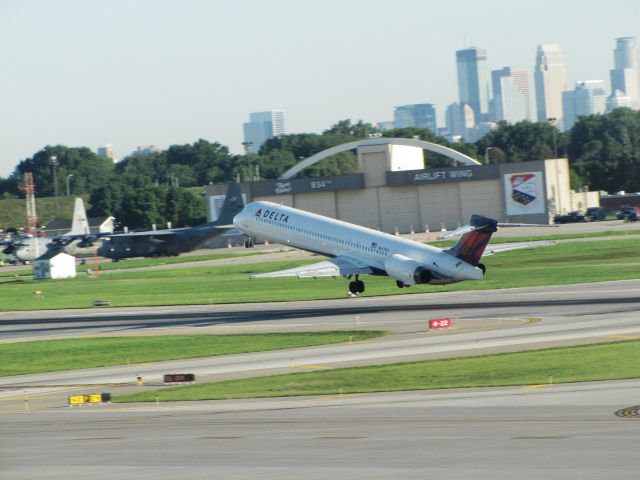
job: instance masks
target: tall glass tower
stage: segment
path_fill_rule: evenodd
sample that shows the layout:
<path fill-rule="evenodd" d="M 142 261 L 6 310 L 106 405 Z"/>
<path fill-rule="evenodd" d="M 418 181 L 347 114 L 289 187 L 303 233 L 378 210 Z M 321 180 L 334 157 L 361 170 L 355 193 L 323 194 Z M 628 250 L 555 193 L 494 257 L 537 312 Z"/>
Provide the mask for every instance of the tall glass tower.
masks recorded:
<path fill-rule="evenodd" d="M 563 100 L 563 128 L 566 132 L 571 129 L 579 117 L 605 113 L 606 107 L 606 97 L 604 81 L 599 80 L 578 81 L 574 90 L 563 92 L 562 96 Z"/>
<path fill-rule="evenodd" d="M 432 104 L 413 104 L 409 105 L 398 106 L 394 107 L 394 128 L 417 127 L 426 128 L 430 129 L 433 133 L 437 133 L 436 114 L 435 106 Z"/>
<path fill-rule="evenodd" d="M 275 111 L 254 112 L 250 113 L 250 121 L 243 124 L 244 144 L 246 153 L 258 153 L 263 143 L 267 140 L 276 136 L 280 136 L 285 134 L 284 121 L 284 110 L 273 110 Z"/>
<path fill-rule="evenodd" d="M 456 51 L 456 56 L 458 80 L 459 100 L 461 104 L 468 104 L 474 112 L 476 124 L 488 119 L 489 109 L 489 101 L 491 94 L 487 66 L 487 57 L 486 50 L 473 47 Z"/>
<path fill-rule="evenodd" d="M 511 123 L 515 123 L 522 120 L 527 120 L 530 118 L 529 95 L 529 87 L 528 72 L 525 68 L 504 67 L 499 70 L 495 70 L 491 72 L 492 81 L 493 99 L 493 108 L 494 120 L 499 121 L 503 120 Z"/>
<path fill-rule="evenodd" d="M 560 49 L 559 45 L 555 44 L 539 45 L 537 52 L 534 78 L 535 82 L 537 115 L 537 120 L 540 122 L 546 121 L 550 118 L 555 118 L 559 125 L 562 125 L 563 110 L 562 101 L 562 92 L 567 90 L 567 73 L 563 55 Z"/>
<path fill-rule="evenodd" d="M 615 96 L 617 90 L 630 98 L 633 105 L 637 107 L 640 106 L 640 89 L 638 71 L 638 57 L 634 37 L 622 37 L 616 39 L 616 48 L 614 51 L 614 69 L 610 70 L 612 96 Z"/>

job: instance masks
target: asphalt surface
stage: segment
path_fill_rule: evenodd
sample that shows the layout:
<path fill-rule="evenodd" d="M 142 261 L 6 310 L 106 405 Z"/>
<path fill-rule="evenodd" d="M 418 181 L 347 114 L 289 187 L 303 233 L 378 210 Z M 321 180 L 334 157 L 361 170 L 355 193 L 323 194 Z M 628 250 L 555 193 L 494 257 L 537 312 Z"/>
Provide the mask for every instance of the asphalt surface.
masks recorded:
<path fill-rule="evenodd" d="M 0 315 L 0 335 L 4 341 L 125 334 L 222 333 L 363 329 L 386 329 L 393 334 L 376 341 L 141 365 L 0 378 L 0 479 L 88 477 L 106 479 L 134 478 L 151 479 L 178 478 L 379 479 L 398 478 L 507 479 L 528 478 L 636 479 L 640 470 L 640 380 L 575 384 L 551 384 L 503 388 L 370 394 L 233 401 L 67 406 L 67 396 L 76 393 L 133 391 L 158 387 L 162 374 L 189 371 L 202 381 L 356 365 L 511 351 L 562 345 L 640 338 L 640 280 L 627 281 L 495 291 L 434 293 L 392 297 L 270 304 L 7 313 Z M 446 316 L 454 319 L 452 330 L 431 333 L 426 326 L 429 319 Z M 138 374 L 145 378 L 145 386 L 135 384 Z"/>
<path fill-rule="evenodd" d="M 387 479 L 392 478 L 413 479 L 436 478 L 459 479 L 636 479 L 640 462 L 637 455 L 640 442 L 640 420 L 637 409 L 640 389 L 639 380 L 603 383 L 425 392 L 408 392 L 330 397 L 211 402 L 137 407 L 116 405 L 52 409 L 45 411 L 0 416 L 2 424 L 2 468 L 0 475 L 3 480 L 77 478 L 122 479 L 192 479 L 213 478 L 236 479 Z"/>

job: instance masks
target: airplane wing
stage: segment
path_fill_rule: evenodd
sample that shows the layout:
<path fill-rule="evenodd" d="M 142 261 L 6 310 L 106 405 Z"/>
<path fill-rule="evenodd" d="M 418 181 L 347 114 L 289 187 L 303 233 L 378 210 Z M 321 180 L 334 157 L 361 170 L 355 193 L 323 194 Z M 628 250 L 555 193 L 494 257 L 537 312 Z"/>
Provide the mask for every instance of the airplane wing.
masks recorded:
<path fill-rule="evenodd" d="M 554 241 L 532 241 L 528 242 L 520 242 L 508 243 L 493 245 L 487 245 L 487 246 L 482 256 L 487 256 L 491 255 L 495 253 L 500 253 L 505 251 L 521 249 L 537 247 L 546 246 L 550 246 L 558 243 Z"/>
<path fill-rule="evenodd" d="M 264 274 L 250 275 L 250 279 L 259 278 L 266 278 L 290 276 L 295 276 L 299 278 L 309 278 L 330 276 L 334 277 L 346 275 L 367 274 L 372 274 L 372 269 L 356 259 L 345 257 L 338 257 L 308 265 Z"/>
<path fill-rule="evenodd" d="M 63 247 L 68 245 L 75 241 L 77 241 L 86 245 L 91 245 L 100 238 L 105 237 L 111 235 L 108 233 L 87 233 L 83 234 L 70 234 L 58 236 L 51 238 L 51 242 L 52 246 Z"/>

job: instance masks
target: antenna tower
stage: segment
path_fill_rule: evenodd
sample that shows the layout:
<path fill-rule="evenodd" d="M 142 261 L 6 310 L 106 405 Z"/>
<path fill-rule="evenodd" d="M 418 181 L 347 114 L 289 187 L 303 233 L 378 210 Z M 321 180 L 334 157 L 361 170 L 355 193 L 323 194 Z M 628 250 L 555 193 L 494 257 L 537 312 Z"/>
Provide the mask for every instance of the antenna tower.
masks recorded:
<path fill-rule="evenodd" d="M 26 198 L 27 214 L 27 221 L 29 232 L 37 239 L 37 218 L 35 202 L 35 188 L 32 171 L 24 174 L 24 179 L 25 183 L 19 188 L 25 193 Z"/>

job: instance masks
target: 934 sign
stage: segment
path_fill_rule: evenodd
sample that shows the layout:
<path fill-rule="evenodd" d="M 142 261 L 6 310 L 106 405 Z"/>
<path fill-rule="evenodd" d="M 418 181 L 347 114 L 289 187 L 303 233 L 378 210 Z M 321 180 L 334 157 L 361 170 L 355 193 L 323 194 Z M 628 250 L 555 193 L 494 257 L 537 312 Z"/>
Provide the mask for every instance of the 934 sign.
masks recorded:
<path fill-rule="evenodd" d="M 323 189 L 328 188 L 332 185 L 332 181 L 330 180 L 321 180 L 317 181 L 311 181 L 310 184 L 310 188 L 313 189 Z"/>

